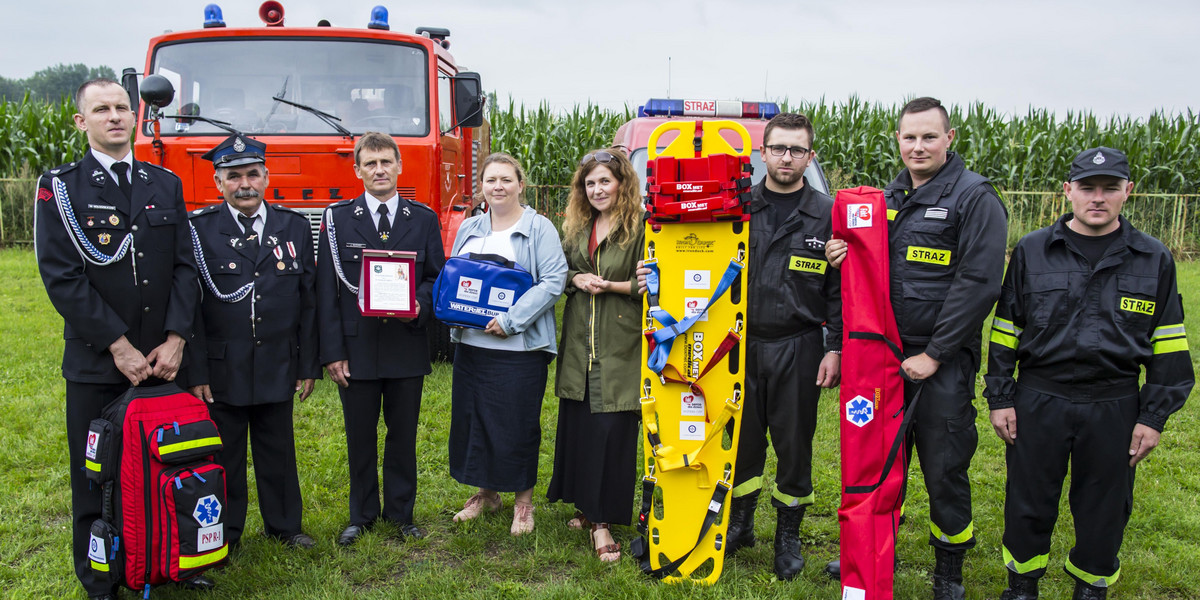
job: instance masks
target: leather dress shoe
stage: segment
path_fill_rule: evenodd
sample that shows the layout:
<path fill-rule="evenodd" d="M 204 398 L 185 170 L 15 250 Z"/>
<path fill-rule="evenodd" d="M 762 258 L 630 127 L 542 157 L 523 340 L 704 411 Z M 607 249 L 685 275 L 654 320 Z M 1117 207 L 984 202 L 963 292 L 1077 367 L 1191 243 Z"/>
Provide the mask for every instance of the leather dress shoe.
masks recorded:
<path fill-rule="evenodd" d="M 115 593 L 102 593 L 104 594 L 92 595 L 89 596 L 89 600 L 117 600 L 117 597 Z"/>
<path fill-rule="evenodd" d="M 426 537 L 426 533 L 414 524 L 410 523 L 399 526 L 397 535 L 400 540 L 405 541 L 422 539 Z"/>
<path fill-rule="evenodd" d="M 337 540 L 337 544 L 341 546 L 349 546 L 353 544 L 365 533 L 367 528 L 365 526 L 355 525 L 350 525 L 342 531 Z"/>
<path fill-rule="evenodd" d="M 184 589 L 202 591 L 210 591 L 216 587 L 216 583 L 205 575 L 201 574 L 186 580 L 179 582 L 178 586 Z"/>
<path fill-rule="evenodd" d="M 286 536 L 279 538 L 285 545 L 292 547 L 304 549 L 310 549 L 316 546 L 315 539 L 302 532 L 290 536 Z"/>

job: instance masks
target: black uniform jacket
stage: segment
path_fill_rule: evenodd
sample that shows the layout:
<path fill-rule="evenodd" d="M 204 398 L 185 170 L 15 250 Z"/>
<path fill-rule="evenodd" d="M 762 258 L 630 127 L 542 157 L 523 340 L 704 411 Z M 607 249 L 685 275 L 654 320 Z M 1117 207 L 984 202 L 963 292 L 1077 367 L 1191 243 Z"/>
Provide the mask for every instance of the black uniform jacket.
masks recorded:
<path fill-rule="evenodd" d="M 962 160 L 956 153 L 949 153 L 947 162 L 931 180 L 913 191 L 911 174 L 905 169 L 885 190 L 889 221 L 890 281 L 891 300 L 902 340 L 906 346 L 921 348 L 932 358 L 944 362 L 964 347 L 970 350 L 979 364 L 982 325 L 1000 294 L 1007 240 L 1007 214 L 995 190 L 987 179 L 966 169 Z"/>
<path fill-rule="evenodd" d="M 180 180 L 172 172 L 148 163 L 134 161 L 132 171 L 132 200 L 126 199 L 116 183 L 89 151 L 81 160 L 46 172 L 39 180 L 35 211 L 35 246 L 40 272 L 51 302 L 65 320 L 62 372 L 66 380 L 82 383 L 121 383 L 128 380 L 116 367 L 107 348 L 123 335 L 144 355 L 165 341 L 168 333 L 174 331 L 190 342 L 197 299 L 197 275 Z M 133 235 L 133 246 L 124 258 L 106 267 L 85 262 L 73 238 L 82 246 L 89 244 L 104 255 L 113 255 L 128 233 Z M 65 183 L 71 211 L 86 244 L 64 226 L 64 219 L 53 190 L 54 178 Z"/>
<path fill-rule="evenodd" d="M 283 402 L 292 399 L 296 380 L 319 378 L 315 283 L 316 273 L 312 235 L 308 219 L 294 210 L 267 204 L 264 231 L 255 250 L 246 243 L 244 234 L 225 203 L 194 211 L 190 218 L 203 251 L 201 317 L 197 324 L 197 343 L 190 346 L 194 373 L 189 373 L 188 385 L 208 383 L 216 401 L 239 406 Z M 255 286 L 250 295 L 237 302 L 226 302 L 217 297 L 204 279 L 205 268 L 220 294 L 231 294 L 252 281 Z"/>
<path fill-rule="evenodd" d="M 1093 270 L 1084 256 L 1073 248 L 1064 231 L 1072 215 L 1066 214 L 1053 225 L 1028 234 L 1016 245 L 1006 274 L 991 333 L 985 395 L 992 409 L 1013 407 L 1016 385 L 1013 376 L 1019 363 L 1021 384 L 1041 392 L 1080 402 L 1114 399 L 1137 394 L 1141 367 L 1146 367 L 1145 385 L 1141 385 L 1139 422 L 1161 431 L 1170 415 L 1182 407 L 1194 383 L 1173 257 L 1161 242 L 1133 228 L 1124 217 L 1120 217 L 1120 233 Z"/>
<path fill-rule="evenodd" d="M 426 325 L 433 318 L 432 286 L 445 261 L 437 215 L 429 207 L 400 197 L 387 243 L 381 241 L 363 195 L 355 199 L 332 204 L 324 214 L 318 242 L 318 310 L 320 341 L 320 363 L 324 365 L 341 360 L 348 360 L 351 378 L 358 379 L 401 378 L 427 375 L 430 371 Z M 359 311 L 357 296 L 346 287 L 335 270 L 330 244 L 329 218 L 332 214 L 341 269 L 347 281 L 354 286 L 359 286 L 363 249 L 382 249 L 412 251 L 416 253 L 415 273 L 417 277 L 416 299 L 420 305 L 419 317 L 407 323 L 391 318 L 363 317 Z"/>
<path fill-rule="evenodd" d="M 780 214 L 776 207 L 764 198 L 765 179 L 752 189 L 749 210 L 752 215 L 750 222 L 749 284 L 748 297 L 750 318 L 748 324 L 751 340 L 788 338 L 826 323 L 826 346 L 828 350 L 840 350 L 842 343 L 842 326 L 839 270 L 829 268 L 824 256 L 825 243 L 830 238 L 833 201 L 830 197 L 806 185 L 795 210 L 789 215 Z"/>

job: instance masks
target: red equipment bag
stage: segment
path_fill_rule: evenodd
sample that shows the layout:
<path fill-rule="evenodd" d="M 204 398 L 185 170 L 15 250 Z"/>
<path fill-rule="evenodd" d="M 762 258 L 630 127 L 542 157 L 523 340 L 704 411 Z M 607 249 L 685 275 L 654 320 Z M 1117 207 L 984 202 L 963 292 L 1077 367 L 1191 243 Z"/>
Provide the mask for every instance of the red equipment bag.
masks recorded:
<path fill-rule="evenodd" d="M 224 469 L 211 456 L 221 448 L 220 437 L 204 403 L 173 384 L 143 388 L 132 388 L 105 408 L 100 419 L 94 420 L 89 428 L 86 465 L 89 477 L 105 487 L 102 517 L 93 524 L 89 556 L 93 570 L 115 583 L 145 592 L 147 599 L 152 586 L 188 579 L 224 562 L 228 551 L 221 516 L 226 502 Z"/>
<path fill-rule="evenodd" d="M 889 294 L 889 258 L 887 209 L 882 191 L 868 187 L 838 191 L 833 210 L 833 237 L 845 240 L 849 249 L 841 268 L 844 334 L 840 389 L 842 500 L 839 510 L 842 600 L 892 600 L 895 544 L 905 476 L 903 436 L 908 424 L 904 403 L 904 382 L 900 369 L 903 356 Z"/>

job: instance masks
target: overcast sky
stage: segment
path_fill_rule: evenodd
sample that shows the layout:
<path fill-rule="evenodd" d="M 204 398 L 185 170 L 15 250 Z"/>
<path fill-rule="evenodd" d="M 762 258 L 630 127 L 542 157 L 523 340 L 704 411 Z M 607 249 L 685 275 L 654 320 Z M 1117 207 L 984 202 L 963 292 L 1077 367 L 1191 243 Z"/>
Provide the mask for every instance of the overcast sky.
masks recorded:
<path fill-rule="evenodd" d="M 1008 113 L 1024 113 L 1030 105 L 1059 112 L 1088 109 L 1104 117 L 1116 113 L 1144 117 L 1157 108 L 1179 113 L 1200 105 L 1200 3 L 1184 0 L 1009 1 L 1005 2 L 852 0 L 777 2 L 615 0 L 580 2 L 543 0 L 382 1 L 389 9 L 392 29 L 411 33 L 418 25 L 450 28 L 451 50 L 460 63 L 482 74 L 484 88 L 532 105 L 543 100 L 563 109 L 590 101 L 611 108 L 644 103 L 650 97 L 688 97 L 749 100 L 810 99 L 844 100 L 851 95 L 891 104 L 913 95 L 933 95 L 950 104 L 980 101 Z M 200 28 L 205 0 L 120 0 L 112 2 L 3 0 L 5 17 L 0 22 L 0 77 L 21 78 L 58 63 L 142 68 L 148 39 L 164 31 Z M 324 17 L 337 26 L 364 27 L 374 1 L 284 0 L 287 26 L 310 26 Z M 261 26 L 255 1 L 220 2 L 229 26 Z"/>

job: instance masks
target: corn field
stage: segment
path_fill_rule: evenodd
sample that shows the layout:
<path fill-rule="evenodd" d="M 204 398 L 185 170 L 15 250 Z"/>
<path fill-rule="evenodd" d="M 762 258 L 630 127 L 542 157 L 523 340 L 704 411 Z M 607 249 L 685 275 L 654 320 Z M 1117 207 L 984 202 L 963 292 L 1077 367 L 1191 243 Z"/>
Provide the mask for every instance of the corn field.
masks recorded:
<path fill-rule="evenodd" d="M 1061 183 L 1075 154 L 1084 148 L 1102 145 L 1123 149 L 1129 156 L 1136 192 L 1123 213 L 1139 228 L 1161 239 L 1180 257 L 1200 254 L 1200 115 L 1155 113 L 1144 119 L 1125 117 L 1101 118 L 1089 113 L 1068 113 L 1059 117 L 1043 109 L 1031 108 L 1022 116 L 1008 116 L 979 103 L 949 107 L 957 135 L 953 147 L 973 169 L 989 177 L 1003 190 L 1010 217 L 1010 244 L 1026 233 L 1049 223 L 1070 209 L 1061 194 Z M 530 185 L 526 196 L 531 205 L 554 218 L 563 213 L 570 179 L 580 157 L 588 151 L 609 145 L 617 128 L 636 114 L 631 106 L 619 111 L 578 105 L 568 112 L 551 109 L 545 102 L 530 108 L 510 100 L 501 105 L 493 94 L 489 99 L 492 149 L 515 155 L 525 167 Z M 26 100 L 0 104 L 0 245 L 26 242 L 32 238 L 31 200 L 35 174 L 78 157 L 86 148 L 85 138 L 73 127 L 71 103 L 44 103 Z M 885 186 L 902 168 L 894 136 L 897 105 L 870 103 L 853 96 L 843 102 L 803 101 L 782 107 L 809 115 L 816 127 L 814 146 L 834 189 L 860 185 Z"/>

